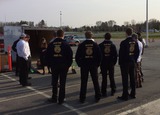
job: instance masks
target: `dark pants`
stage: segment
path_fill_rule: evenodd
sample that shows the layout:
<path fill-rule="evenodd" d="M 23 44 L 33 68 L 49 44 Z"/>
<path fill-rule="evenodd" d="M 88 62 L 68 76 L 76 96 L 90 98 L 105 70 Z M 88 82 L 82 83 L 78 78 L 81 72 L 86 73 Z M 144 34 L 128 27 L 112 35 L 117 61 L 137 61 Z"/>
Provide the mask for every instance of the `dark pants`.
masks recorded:
<path fill-rule="evenodd" d="M 28 62 L 28 71 L 30 74 L 31 66 L 31 57 L 29 55 L 28 59 L 27 64 Z"/>
<path fill-rule="evenodd" d="M 51 69 L 50 71 L 51 68 L 48 64 L 46 58 L 46 53 L 42 52 L 40 54 L 40 60 L 41 66 L 43 70 L 43 74 L 45 74 L 45 67 L 46 65 L 48 69 L 48 73 L 51 73 Z"/>
<path fill-rule="evenodd" d="M 111 90 L 115 90 L 116 88 L 114 76 L 114 65 L 112 64 L 109 64 L 105 65 L 101 65 L 100 69 L 101 68 L 102 77 L 102 81 L 101 90 L 102 94 L 106 94 L 107 93 L 107 89 L 106 91 L 107 87 L 107 73 L 109 73 L 110 85 Z"/>
<path fill-rule="evenodd" d="M 63 102 L 65 97 L 65 87 L 67 74 L 69 67 L 68 67 L 64 65 L 58 65 L 55 67 L 51 67 L 52 70 L 50 71 L 53 71 L 52 76 L 52 99 L 57 100 L 58 86 L 57 88 L 58 83 L 58 79 L 60 78 L 59 82 L 60 81 L 59 96 L 58 98 L 59 102 Z"/>
<path fill-rule="evenodd" d="M 135 63 L 128 63 L 120 65 L 121 72 L 122 78 L 123 90 L 123 94 L 121 95 L 125 98 L 128 98 L 129 93 L 128 92 L 128 74 L 130 77 L 130 84 L 131 90 L 130 95 L 134 97 L 136 92 L 135 89 L 136 91 L 135 84 Z"/>
<path fill-rule="evenodd" d="M 95 93 L 95 99 L 100 99 L 101 95 L 100 90 L 98 79 L 98 68 L 94 66 L 88 66 L 88 65 L 85 67 L 81 67 L 81 81 L 80 96 L 80 100 L 85 100 L 86 99 L 86 95 L 87 85 L 89 72 L 90 72 L 92 79 L 94 87 Z"/>
<path fill-rule="evenodd" d="M 20 84 L 25 86 L 26 85 L 28 84 L 28 60 L 27 62 L 24 58 L 20 57 L 19 58 L 19 78 Z"/>
<path fill-rule="evenodd" d="M 19 57 L 20 56 L 16 55 L 16 66 L 15 70 L 16 68 L 15 75 L 18 76 L 19 72 Z"/>

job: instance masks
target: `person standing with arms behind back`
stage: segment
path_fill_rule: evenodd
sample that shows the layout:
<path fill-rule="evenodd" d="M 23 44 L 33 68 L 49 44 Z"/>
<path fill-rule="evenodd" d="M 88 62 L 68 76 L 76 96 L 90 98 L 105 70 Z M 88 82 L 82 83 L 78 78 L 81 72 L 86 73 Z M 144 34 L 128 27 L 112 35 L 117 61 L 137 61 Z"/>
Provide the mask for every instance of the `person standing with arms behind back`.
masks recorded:
<path fill-rule="evenodd" d="M 64 35 L 64 32 L 62 30 L 58 30 L 57 33 L 57 37 L 54 41 L 50 43 L 47 49 L 47 57 L 50 64 L 51 62 L 52 79 L 52 98 L 48 100 L 50 102 L 57 103 L 57 97 L 60 105 L 61 104 L 64 102 L 65 94 L 65 87 L 67 74 L 68 70 L 72 63 L 72 61 L 73 53 L 71 48 L 67 42 L 63 39 Z M 59 96 L 57 96 L 58 90 L 57 84 L 58 86 L 58 80 L 60 76 Z"/>
<path fill-rule="evenodd" d="M 102 81 L 101 90 L 102 96 L 105 96 L 103 97 L 107 96 L 107 90 L 106 92 L 107 86 L 107 71 L 109 74 L 110 83 L 111 91 L 111 96 L 113 96 L 116 90 L 116 87 L 114 77 L 114 67 L 117 62 L 117 52 L 116 47 L 110 39 L 111 39 L 111 35 L 110 33 L 106 33 L 104 37 L 105 37 L 105 40 L 101 43 L 99 44 L 102 54 L 102 61 L 100 67 L 102 74 Z"/>
<path fill-rule="evenodd" d="M 17 49 L 16 48 L 17 44 L 21 38 L 21 37 L 15 41 L 14 42 L 12 46 L 12 50 L 16 53 L 16 62 L 15 75 L 18 76 L 19 72 L 19 66 L 18 62 L 19 64 L 18 59 Z"/>
<path fill-rule="evenodd" d="M 23 33 L 21 36 L 21 38 L 17 44 L 16 49 L 17 49 L 17 53 L 19 57 L 19 74 L 20 80 L 19 80 L 21 85 L 24 86 L 29 86 L 32 84 L 28 82 L 28 72 L 30 71 L 28 71 L 30 67 L 30 60 L 31 54 L 29 45 L 28 40 L 29 42 L 30 36 L 28 35 Z"/>
<path fill-rule="evenodd" d="M 85 34 L 86 40 L 81 43 L 78 47 L 76 54 L 75 59 L 77 63 L 80 68 L 81 75 L 81 79 L 80 96 L 80 102 L 83 103 L 85 102 L 86 97 L 87 85 L 89 72 L 90 72 L 92 79 L 94 87 L 95 93 L 95 101 L 98 102 L 100 100 L 101 96 L 99 84 L 98 79 L 98 66 L 100 65 L 101 59 L 101 54 L 99 46 L 92 40 L 92 33 L 89 31 L 88 30 Z"/>
<path fill-rule="evenodd" d="M 126 31 L 127 38 L 120 43 L 119 58 L 119 62 L 122 78 L 123 91 L 122 96 L 121 96 L 116 99 L 127 101 L 129 96 L 132 99 L 136 98 L 135 95 L 136 95 L 135 78 L 135 65 L 137 61 L 139 54 L 139 50 L 138 43 L 132 38 L 132 34 L 133 32 L 132 28 L 127 28 Z M 130 83 L 131 91 L 129 95 L 128 91 L 128 74 L 130 77 Z"/>

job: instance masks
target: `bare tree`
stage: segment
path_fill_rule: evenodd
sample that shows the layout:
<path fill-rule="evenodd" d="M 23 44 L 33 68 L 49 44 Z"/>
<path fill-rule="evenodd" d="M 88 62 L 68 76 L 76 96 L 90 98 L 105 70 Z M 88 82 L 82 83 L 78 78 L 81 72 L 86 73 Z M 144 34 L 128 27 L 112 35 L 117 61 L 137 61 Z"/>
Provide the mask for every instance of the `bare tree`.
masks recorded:
<path fill-rule="evenodd" d="M 101 26 L 102 22 L 103 21 L 97 21 L 96 24 L 96 26 Z"/>
<path fill-rule="evenodd" d="M 109 20 L 108 22 L 108 26 L 110 27 L 114 27 L 112 26 L 116 25 L 116 22 L 113 20 Z"/>
<path fill-rule="evenodd" d="M 159 30 L 160 28 L 160 21 L 156 19 L 150 19 L 149 22 L 149 28 L 151 29 L 155 29 Z"/>
<path fill-rule="evenodd" d="M 42 20 L 35 26 L 40 27 L 47 27 L 47 23 L 43 20 Z"/>
<path fill-rule="evenodd" d="M 132 21 L 131 19 L 131 24 L 132 26 L 136 25 L 136 21 L 133 19 Z"/>
<path fill-rule="evenodd" d="M 127 21 L 125 21 L 124 24 L 124 26 L 129 26 L 131 24 Z"/>

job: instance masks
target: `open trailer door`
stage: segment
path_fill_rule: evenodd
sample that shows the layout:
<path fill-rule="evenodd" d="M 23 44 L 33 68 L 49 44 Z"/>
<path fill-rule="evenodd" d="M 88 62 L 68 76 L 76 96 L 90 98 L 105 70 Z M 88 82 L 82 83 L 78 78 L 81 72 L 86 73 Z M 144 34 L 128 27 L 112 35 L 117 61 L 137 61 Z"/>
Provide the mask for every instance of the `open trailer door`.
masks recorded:
<path fill-rule="evenodd" d="M 30 44 L 31 54 L 33 59 L 37 59 L 39 58 L 39 54 L 40 50 L 39 50 L 40 48 L 40 44 L 39 46 L 40 41 L 43 37 L 46 38 L 48 44 L 52 38 L 53 34 L 54 29 L 53 31 L 53 29 L 45 28 L 26 28 L 28 27 L 24 28 L 24 32 L 29 35 L 30 35 L 29 46 Z"/>

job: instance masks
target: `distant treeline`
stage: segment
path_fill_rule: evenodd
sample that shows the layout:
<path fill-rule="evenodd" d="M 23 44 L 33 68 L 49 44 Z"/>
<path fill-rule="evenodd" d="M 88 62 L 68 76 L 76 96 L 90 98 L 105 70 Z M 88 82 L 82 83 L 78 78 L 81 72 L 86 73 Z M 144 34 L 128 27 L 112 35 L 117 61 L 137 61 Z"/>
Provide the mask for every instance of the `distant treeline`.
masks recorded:
<path fill-rule="evenodd" d="M 122 25 L 121 26 L 116 24 L 116 21 L 112 20 L 108 20 L 110 21 L 101 22 L 103 21 L 97 21 L 95 25 L 96 26 L 89 26 L 85 25 L 81 27 L 77 28 L 73 28 L 69 26 L 58 27 L 61 28 L 65 31 L 70 32 L 72 31 L 77 32 L 81 32 L 89 30 L 95 32 L 107 32 L 105 31 L 114 32 L 119 32 L 124 31 L 127 27 L 131 27 L 135 30 L 133 31 L 140 32 L 145 32 L 146 30 L 146 21 L 144 22 L 138 23 L 137 24 L 135 20 L 133 20 L 130 22 L 127 21 Z M 29 21 L 12 22 L 0 22 L 0 27 L 3 27 L 4 25 L 13 26 L 19 26 L 23 24 L 26 24 L 31 27 L 39 27 L 43 28 L 44 27 L 48 27 L 46 21 L 42 20 L 39 23 L 35 24 L 33 23 L 35 22 Z M 148 23 L 149 27 L 149 30 L 153 32 L 158 32 L 160 29 L 160 21 L 156 19 L 150 19 Z M 56 26 L 55 28 L 57 28 Z"/>
<path fill-rule="evenodd" d="M 75 28 L 75 31 L 83 31 L 90 30 L 96 32 L 101 32 L 105 31 L 104 32 L 108 31 L 111 32 L 115 32 L 119 31 L 120 32 L 125 30 L 126 28 L 131 27 L 135 30 L 133 31 L 140 32 L 145 32 L 146 30 L 146 22 L 140 23 L 136 23 L 136 21 L 132 20 L 131 23 L 127 22 L 124 22 L 124 25 L 120 25 L 122 26 L 115 24 L 117 23 L 113 20 L 109 20 L 111 21 L 101 22 L 103 21 L 97 21 L 95 26 L 84 26 L 80 28 Z M 149 27 L 149 30 L 153 32 L 158 32 L 156 31 L 160 30 L 160 21 L 155 19 L 150 19 L 148 23 Z"/>

